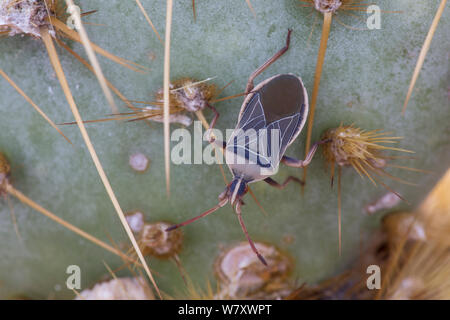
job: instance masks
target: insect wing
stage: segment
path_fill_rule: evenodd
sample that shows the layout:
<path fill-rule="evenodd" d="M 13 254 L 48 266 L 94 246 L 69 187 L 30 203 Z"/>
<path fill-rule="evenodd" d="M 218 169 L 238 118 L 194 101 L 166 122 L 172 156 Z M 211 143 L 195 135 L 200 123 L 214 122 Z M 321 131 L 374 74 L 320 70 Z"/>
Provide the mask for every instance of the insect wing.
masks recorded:
<path fill-rule="evenodd" d="M 237 126 L 227 145 L 227 149 L 238 155 L 238 159 L 244 159 L 257 164 L 261 167 L 272 171 L 276 169 L 287 147 L 291 142 L 297 133 L 302 123 L 302 114 L 304 114 L 304 105 L 300 112 L 272 122 L 268 124 L 260 98 L 260 94 L 256 92 L 247 104 L 241 115 Z"/>

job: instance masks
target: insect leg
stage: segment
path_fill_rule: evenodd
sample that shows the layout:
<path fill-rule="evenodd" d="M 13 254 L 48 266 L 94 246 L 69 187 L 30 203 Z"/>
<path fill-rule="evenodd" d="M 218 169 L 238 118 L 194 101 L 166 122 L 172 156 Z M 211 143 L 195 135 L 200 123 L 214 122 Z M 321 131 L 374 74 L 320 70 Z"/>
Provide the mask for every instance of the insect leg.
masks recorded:
<path fill-rule="evenodd" d="M 213 140 L 209 142 L 212 143 L 213 143 L 218 147 L 224 150 L 226 147 L 226 143 L 227 142 L 223 141 L 212 139 Z"/>
<path fill-rule="evenodd" d="M 211 131 L 207 131 L 208 139 L 208 140 L 210 144 L 214 144 L 217 147 L 223 150 L 225 150 L 227 143 L 225 141 L 217 140 L 215 136 L 211 134 Z M 209 128 L 208 130 L 210 130 Z"/>
<path fill-rule="evenodd" d="M 251 74 L 248 80 L 245 93 L 248 94 L 254 88 L 254 84 L 253 83 L 254 79 L 266 69 L 274 62 L 280 57 L 288 50 L 290 42 L 290 37 L 292 30 L 288 28 L 288 32 L 286 40 L 286 46 L 284 47 L 262 65 L 256 70 Z"/>
<path fill-rule="evenodd" d="M 273 187 L 280 189 L 284 189 L 289 182 L 294 181 L 302 185 L 306 184 L 301 180 L 296 177 L 292 176 L 290 176 L 281 184 L 269 177 L 263 180 L 267 183 Z"/>
<path fill-rule="evenodd" d="M 225 199 L 220 201 L 217 205 L 201 214 L 195 217 L 178 224 L 176 224 L 166 229 L 165 231 L 168 232 L 196 221 L 197 220 L 206 216 L 216 211 L 220 208 L 224 206 L 228 201 L 228 200 L 226 197 Z"/>
<path fill-rule="evenodd" d="M 311 161 L 314 155 L 318 148 L 321 144 L 330 142 L 329 138 L 328 140 L 322 140 L 318 142 L 314 143 L 304 160 L 300 160 L 285 156 L 281 159 L 281 162 L 288 166 L 297 168 L 306 167 Z"/>
<path fill-rule="evenodd" d="M 208 129 L 213 129 L 216 123 L 216 122 L 220 115 L 216 108 L 208 103 L 205 104 L 215 113 L 213 114 L 215 114 L 213 119 L 212 120 L 210 124 L 210 128 Z"/>
<path fill-rule="evenodd" d="M 226 145 L 226 143 L 222 141 L 217 141 L 215 135 L 211 133 L 213 129 L 216 123 L 216 122 L 220 115 L 216 108 L 210 104 L 206 103 L 207 106 L 213 111 L 215 115 L 212 120 L 205 134 L 210 144 L 213 144 L 222 149 L 225 149 Z"/>
<path fill-rule="evenodd" d="M 235 208 L 236 213 L 238 217 L 239 222 L 244 233 L 248 241 L 250 246 L 261 262 L 266 266 L 267 266 L 267 263 L 263 256 L 260 254 L 249 235 L 243 220 L 241 212 L 240 203 L 238 202 Z"/>

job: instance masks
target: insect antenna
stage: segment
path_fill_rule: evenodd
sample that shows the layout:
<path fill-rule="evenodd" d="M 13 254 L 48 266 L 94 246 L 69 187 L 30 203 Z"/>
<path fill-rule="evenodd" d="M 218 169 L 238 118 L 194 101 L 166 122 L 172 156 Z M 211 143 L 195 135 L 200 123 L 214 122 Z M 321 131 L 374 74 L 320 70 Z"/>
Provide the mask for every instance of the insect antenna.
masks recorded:
<path fill-rule="evenodd" d="M 226 199 L 221 200 L 217 205 L 210 209 L 195 217 L 178 224 L 176 224 L 166 229 L 167 232 L 174 230 L 189 224 L 198 220 L 216 211 L 220 208 L 224 206 L 228 201 L 228 198 L 224 198 Z"/>
<path fill-rule="evenodd" d="M 266 266 L 268 266 L 267 262 L 257 249 L 253 241 L 250 237 L 242 217 L 239 199 L 235 207 L 235 211 L 238 217 L 239 222 L 252 250 L 257 256 L 260 261 Z"/>

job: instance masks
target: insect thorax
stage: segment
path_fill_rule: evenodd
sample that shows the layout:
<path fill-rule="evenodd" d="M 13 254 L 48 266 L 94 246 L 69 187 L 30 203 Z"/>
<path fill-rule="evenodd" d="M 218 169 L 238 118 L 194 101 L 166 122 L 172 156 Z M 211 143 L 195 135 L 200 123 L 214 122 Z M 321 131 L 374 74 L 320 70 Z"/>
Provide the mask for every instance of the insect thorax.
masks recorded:
<path fill-rule="evenodd" d="M 225 160 L 230 170 L 233 174 L 234 178 L 241 178 L 246 181 L 247 184 L 259 181 L 264 179 L 272 175 L 276 174 L 278 167 L 278 162 L 275 163 L 275 165 L 272 163 L 268 163 L 261 166 L 261 162 L 256 161 L 252 161 L 245 157 L 231 150 L 227 147 L 225 151 Z"/>

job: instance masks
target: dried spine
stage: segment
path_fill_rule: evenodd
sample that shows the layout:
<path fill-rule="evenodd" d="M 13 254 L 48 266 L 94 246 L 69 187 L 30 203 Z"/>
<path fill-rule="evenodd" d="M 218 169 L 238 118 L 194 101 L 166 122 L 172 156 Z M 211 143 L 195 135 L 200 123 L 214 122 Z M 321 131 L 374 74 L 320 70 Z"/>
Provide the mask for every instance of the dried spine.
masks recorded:
<path fill-rule="evenodd" d="M 0 152 L 0 195 L 5 194 L 6 192 L 6 188 L 9 183 L 10 167 L 10 165 L 6 157 L 3 153 Z"/>

